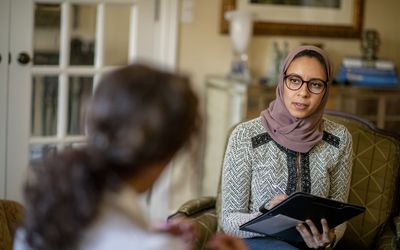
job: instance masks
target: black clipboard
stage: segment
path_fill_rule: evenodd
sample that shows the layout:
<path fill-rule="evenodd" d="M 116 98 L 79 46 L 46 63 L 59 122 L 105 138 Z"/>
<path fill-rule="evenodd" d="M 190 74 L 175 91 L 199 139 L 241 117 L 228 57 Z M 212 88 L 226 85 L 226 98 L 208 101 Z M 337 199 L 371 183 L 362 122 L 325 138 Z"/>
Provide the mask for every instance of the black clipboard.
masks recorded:
<path fill-rule="evenodd" d="M 303 223 L 307 218 L 313 221 L 320 231 L 322 231 L 322 227 L 319 222 L 321 218 L 325 218 L 331 228 L 335 227 L 340 224 L 364 212 L 365 211 L 365 207 L 333 200 L 302 192 L 296 192 L 272 209 L 249 221 L 243 224 L 239 227 L 241 230 L 259 233 L 290 242 L 297 243 L 304 242 L 301 236 L 297 231 L 295 227 L 298 223 Z"/>

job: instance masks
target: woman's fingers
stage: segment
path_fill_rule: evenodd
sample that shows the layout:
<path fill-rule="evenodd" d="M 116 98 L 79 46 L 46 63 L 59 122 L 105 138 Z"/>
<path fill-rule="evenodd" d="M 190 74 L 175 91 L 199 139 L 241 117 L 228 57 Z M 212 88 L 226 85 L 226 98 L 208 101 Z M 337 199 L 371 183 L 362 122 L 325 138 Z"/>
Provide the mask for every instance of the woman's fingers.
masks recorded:
<path fill-rule="evenodd" d="M 308 225 L 308 229 L 304 224 L 299 224 L 296 228 L 304 240 L 306 244 L 309 248 L 313 248 L 315 249 L 323 247 L 325 247 L 331 243 L 334 239 L 335 237 L 335 233 L 334 229 L 330 229 L 326 219 L 321 219 L 322 230 L 321 234 L 318 229 L 315 225 L 311 220 L 306 220 L 306 224 Z"/>
<path fill-rule="evenodd" d="M 286 199 L 287 199 L 288 196 L 285 194 L 280 194 L 282 195 L 278 195 L 271 199 L 271 201 L 269 203 L 268 209 L 271 209 Z"/>
<path fill-rule="evenodd" d="M 315 237 L 319 238 L 320 236 L 319 230 L 317 228 L 312 221 L 308 219 L 307 221 L 306 219 L 306 222 L 310 229 L 313 236 L 314 237 Z"/>
<path fill-rule="evenodd" d="M 181 238 L 185 241 L 189 242 L 194 240 L 196 236 L 196 232 L 193 221 L 189 219 L 175 219 L 177 220 L 172 220 L 165 223 L 156 225 L 154 229 L 155 231 L 160 232 L 167 233 Z"/>
<path fill-rule="evenodd" d="M 327 242 L 327 245 L 332 244 L 330 243 L 335 242 L 336 238 L 335 228 L 331 229 L 329 227 L 328 223 L 326 219 L 321 219 L 321 223 L 323 228 L 323 236 L 325 240 L 326 238 L 325 242 Z"/>
<path fill-rule="evenodd" d="M 297 231 L 299 232 L 307 246 L 310 248 L 314 248 L 316 247 L 315 244 L 313 237 L 313 236 L 309 230 L 307 229 L 305 225 L 301 224 L 300 224 L 296 226 Z"/>
<path fill-rule="evenodd" d="M 331 242 L 330 235 L 330 231 L 331 231 L 326 220 L 327 219 L 321 219 L 321 223 L 323 231 L 322 238 L 323 242 L 327 244 L 329 244 Z"/>

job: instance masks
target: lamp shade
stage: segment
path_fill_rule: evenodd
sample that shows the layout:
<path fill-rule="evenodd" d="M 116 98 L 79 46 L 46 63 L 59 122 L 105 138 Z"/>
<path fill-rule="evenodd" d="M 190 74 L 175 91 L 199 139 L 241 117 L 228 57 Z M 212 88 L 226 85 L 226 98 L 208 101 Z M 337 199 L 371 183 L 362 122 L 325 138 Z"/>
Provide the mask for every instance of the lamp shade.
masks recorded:
<path fill-rule="evenodd" d="M 243 10 L 232 10 L 234 11 L 229 11 L 225 13 L 225 19 L 229 21 L 229 30 L 234 49 L 235 52 L 240 53 L 244 53 L 247 49 L 250 38 L 252 34 L 254 14 L 252 12 Z"/>

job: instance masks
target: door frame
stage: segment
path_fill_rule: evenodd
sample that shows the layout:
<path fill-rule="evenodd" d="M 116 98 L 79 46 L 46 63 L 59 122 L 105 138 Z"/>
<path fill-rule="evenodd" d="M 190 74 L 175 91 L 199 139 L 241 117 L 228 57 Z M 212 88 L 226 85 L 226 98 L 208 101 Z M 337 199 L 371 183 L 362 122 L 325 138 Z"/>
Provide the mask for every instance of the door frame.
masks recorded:
<path fill-rule="evenodd" d="M 22 201 L 22 181 L 26 176 L 28 166 L 25 165 L 28 161 L 29 154 L 28 146 L 20 148 L 21 142 L 29 142 L 29 129 L 25 129 L 30 123 L 30 105 L 23 105 L 30 99 L 31 85 L 26 81 L 30 71 L 31 63 L 24 65 L 17 63 L 18 53 L 25 52 L 32 56 L 32 43 L 30 39 L 21 39 L 20 33 L 27 37 L 32 37 L 32 32 L 33 28 L 26 25 L 26 20 L 34 20 L 33 19 L 33 13 L 29 11 L 33 9 L 33 1 L 19 0 L 10 1 L 9 43 L 10 58 L 8 84 L 7 124 L 6 165 L 6 178 L 5 183 L 6 193 L 5 198 L 20 201 Z M 31 21 L 31 25 L 33 26 L 33 22 Z M 19 32 L 12 32 L 14 30 Z"/>
<path fill-rule="evenodd" d="M 8 79 L 8 71 L 9 41 L 8 37 L 9 31 L 9 16 L 10 0 L 0 0 L 0 34 L 5 34 L 1 40 L 0 38 L 0 53 L 1 57 L 0 66 L 0 198 L 5 198 L 6 182 L 6 149 L 7 115 L 7 109 L 8 97 L 7 93 L 8 91 L 7 87 Z"/>

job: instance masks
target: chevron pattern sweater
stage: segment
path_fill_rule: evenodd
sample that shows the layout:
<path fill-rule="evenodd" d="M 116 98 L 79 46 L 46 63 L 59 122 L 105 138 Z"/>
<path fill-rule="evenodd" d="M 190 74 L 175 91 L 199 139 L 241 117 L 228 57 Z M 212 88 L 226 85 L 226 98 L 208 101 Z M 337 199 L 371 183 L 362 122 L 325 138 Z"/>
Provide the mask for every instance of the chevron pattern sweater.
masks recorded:
<path fill-rule="evenodd" d="M 351 136 L 344 126 L 325 119 L 323 140 L 316 145 L 307 153 L 300 153 L 292 151 L 277 144 L 266 132 L 260 117 L 240 124 L 232 132 L 226 150 L 223 167 L 221 193 L 221 204 L 220 225 L 222 230 L 226 233 L 244 238 L 262 236 L 257 234 L 239 230 L 240 225 L 254 218 L 260 214 L 259 207 L 268 202 L 275 196 L 279 194 L 277 187 L 289 195 L 294 192 L 299 191 L 307 192 L 318 196 L 325 197 L 340 201 L 347 201 L 350 184 L 352 161 L 352 143 Z M 345 224 L 336 228 L 337 240 L 344 234 Z"/>

